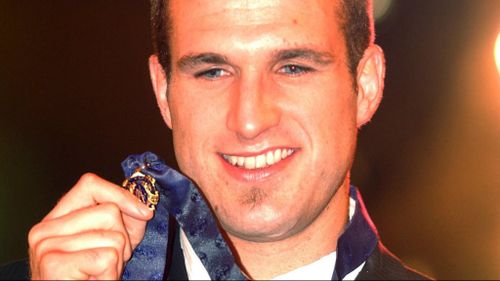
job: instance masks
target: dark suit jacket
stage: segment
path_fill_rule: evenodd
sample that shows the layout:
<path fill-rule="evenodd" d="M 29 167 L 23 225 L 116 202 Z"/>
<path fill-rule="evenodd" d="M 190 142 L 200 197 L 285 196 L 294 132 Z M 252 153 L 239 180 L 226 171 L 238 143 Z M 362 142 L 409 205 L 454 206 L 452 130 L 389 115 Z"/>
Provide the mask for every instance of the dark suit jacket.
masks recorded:
<path fill-rule="evenodd" d="M 399 259 L 388 250 L 387 250 L 383 244 L 379 242 L 373 253 L 370 255 L 361 271 L 355 280 L 430 280 L 431 278 L 420 273 L 402 263 Z"/>

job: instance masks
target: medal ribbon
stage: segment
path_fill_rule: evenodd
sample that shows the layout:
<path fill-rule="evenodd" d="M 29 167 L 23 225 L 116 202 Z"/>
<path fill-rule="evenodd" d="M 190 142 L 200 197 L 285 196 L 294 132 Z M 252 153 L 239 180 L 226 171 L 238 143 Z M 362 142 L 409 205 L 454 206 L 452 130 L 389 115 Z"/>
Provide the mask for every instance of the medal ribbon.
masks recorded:
<path fill-rule="evenodd" d="M 136 248 L 131 259 L 126 266 L 122 278 L 126 280 L 162 280 L 166 263 L 168 238 L 169 214 L 174 217 L 179 225 L 184 231 L 195 252 L 207 270 L 212 280 L 241 280 L 245 279 L 234 259 L 231 251 L 218 229 L 215 218 L 203 197 L 195 186 L 189 179 L 167 166 L 154 154 L 149 151 L 140 155 L 132 155 L 122 162 L 122 167 L 127 178 L 137 169 L 142 167 L 141 172 L 150 175 L 156 179 L 156 184 L 160 194 L 160 198 L 154 218 L 148 222 L 144 239 Z"/>

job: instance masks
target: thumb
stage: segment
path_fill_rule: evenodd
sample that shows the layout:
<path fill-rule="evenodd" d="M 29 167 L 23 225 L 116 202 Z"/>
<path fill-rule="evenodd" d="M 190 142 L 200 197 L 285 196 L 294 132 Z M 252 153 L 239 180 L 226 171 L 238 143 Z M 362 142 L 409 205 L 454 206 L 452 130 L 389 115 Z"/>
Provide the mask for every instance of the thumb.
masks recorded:
<path fill-rule="evenodd" d="M 153 218 L 154 213 L 152 210 L 149 215 L 146 219 L 147 220 L 141 219 L 139 219 L 135 218 L 123 213 L 123 220 L 125 227 L 126 230 L 129 236 L 131 247 L 133 251 L 136 247 L 142 240 L 144 238 L 146 226 L 148 221 L 152 218 Z"/>

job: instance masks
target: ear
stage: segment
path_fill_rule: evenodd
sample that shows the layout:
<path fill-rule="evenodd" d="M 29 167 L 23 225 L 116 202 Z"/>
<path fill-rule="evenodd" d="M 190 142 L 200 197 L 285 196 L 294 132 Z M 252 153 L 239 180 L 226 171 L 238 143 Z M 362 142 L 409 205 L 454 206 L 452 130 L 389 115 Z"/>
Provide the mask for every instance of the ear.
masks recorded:
<path fill-rule="evenodd" d="M 168 103 L 167 93 L 168 85 L 166 76 L 165 72 L 156 55 L 151 55 L 149 58 L 149 66 L 150 76 L 154 92 L 156 97 L 157 103 L 159 107 L 163 118 L 165 122 L 170 129 L 172 128 L 171 115 Z"/>
<path fill-rule="evenodd" d="M 384 85 L 385 71 L 385 58 L 382 49 L 377 45 L 372 45 L 366 49 L 363 56 L 358 65 L 357 72 L 357 84 L 358 88 L 357 105 L 357 127 L 359 128 L 371 120 L 379 105 L 382 98 Z"/>

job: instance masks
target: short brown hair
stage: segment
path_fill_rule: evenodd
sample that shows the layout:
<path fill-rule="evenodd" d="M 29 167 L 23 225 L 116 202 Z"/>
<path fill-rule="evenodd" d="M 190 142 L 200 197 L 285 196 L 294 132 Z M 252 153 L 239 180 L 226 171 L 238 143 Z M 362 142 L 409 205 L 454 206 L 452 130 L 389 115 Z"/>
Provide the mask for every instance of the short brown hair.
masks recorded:
<path fill-rule="evenodd" d="M 341 20 L 341 26 L 346 42 L 349 69 L 353 78 L 356 74 L 356 68 L 366 49 L 374 40 L 374 35 L 373 20 L 371 10 L 371 0 L 342 0 L 341 7 L 338 12 L 338 15 Z M 158 55 L 159 60 L 165 71 L 168 77 L 170 77 L 171 65 L 171 61 L 168 38 L 172 24 L 167 12 L 168 8 L 168 0 L 150 0 L 151 6 L 151 25 L 154 51 Z"/>

